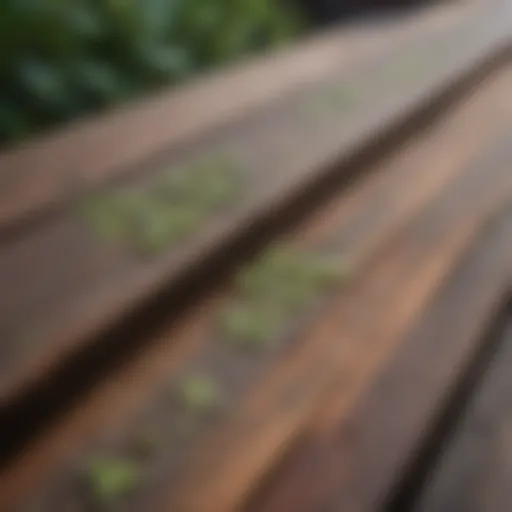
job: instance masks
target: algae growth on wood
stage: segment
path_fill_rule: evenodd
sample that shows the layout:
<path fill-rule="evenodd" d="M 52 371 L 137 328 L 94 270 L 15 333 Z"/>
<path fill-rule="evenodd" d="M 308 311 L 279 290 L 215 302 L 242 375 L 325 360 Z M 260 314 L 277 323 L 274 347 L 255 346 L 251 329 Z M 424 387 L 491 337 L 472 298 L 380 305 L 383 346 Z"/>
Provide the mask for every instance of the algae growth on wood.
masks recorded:
<path fill-rule="evenodd" d="M 81 211 L 88 225 L 101 240 L 119 242 L 140 254 L 147 256 L 156 255 L 167 250 L 184 241 L 197 232 L 206 224 L 210 217 L 234 206 L 238 201 L 243 191 L 242 184 L 242 169 L 232 158 L 223 155 L 217 156 L 202 160 L 182 169 L 173 169 L 161 173 L 157 181 L 141 189 L 117 191 L 88 198 Z"/>

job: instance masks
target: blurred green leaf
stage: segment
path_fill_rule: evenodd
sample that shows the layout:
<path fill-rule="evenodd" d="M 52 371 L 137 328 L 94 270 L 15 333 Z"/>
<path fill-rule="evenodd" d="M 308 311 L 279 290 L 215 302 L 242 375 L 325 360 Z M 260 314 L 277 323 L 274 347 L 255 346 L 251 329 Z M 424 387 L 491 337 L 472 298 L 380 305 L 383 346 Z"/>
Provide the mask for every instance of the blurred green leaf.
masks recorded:
<path fill-rule="evenodd" d="M 99 100 L 114 102 L 118 96 L 122 96 L 123 90 L 123 86 L 120 78 L 112 67 L 100 61 L 86 60 L 79 62 L 75 68 L 74 77 L 84 90 L 88 92 Z"/>
<path fill-rule="evenodd" d="M 69 28 L 73 30 L 78 36 L 91 39 L 100 37 L 103 33 L 104 29 L 104 23 L 99 12 L 90 6 L 85 4 L 81 5 L 77 5 L 68 11 L 66 15 L 66 20 L 69 24 Z"/>
<path fill-rule="evenodd" d="M 286 4 L 270 0 L 1 0 L 0 5 L 0 79 L 2 84 L 1 101 L 9 106 L 9 114 L 3 114 L 0 127 L 0 143 L 107 105 L 116 103 L 165 83 L 173 84 L 193 74 L 238 58 L 263 47 L 275 45 L 293 36 L 298 31 L 297 12 Z"/>
<path fill-rule="evenodd" d="M 184 49 L 170 46 L 162 46 L 153 45 L 147 46 L 141 51 L 142 60 L 149 74 L 153 76 L 175 79 L 186 75 L 191 67 L 189 57 Z"/>

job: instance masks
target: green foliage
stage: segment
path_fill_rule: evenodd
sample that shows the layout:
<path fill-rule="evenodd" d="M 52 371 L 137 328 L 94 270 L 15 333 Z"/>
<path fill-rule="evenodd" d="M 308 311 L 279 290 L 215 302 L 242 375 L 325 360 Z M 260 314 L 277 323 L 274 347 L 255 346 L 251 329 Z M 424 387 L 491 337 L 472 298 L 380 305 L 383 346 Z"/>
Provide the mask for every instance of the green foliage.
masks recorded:
<path fill-rule="evenodd" d="M 129 460 L 113 458 L 100 458 L 91 462 L 88 471 L 88 478 L 94 498 L 99 504 L 108 505 L 114 503 L 126 495 L 135 490 L 141 479 L 141 471 L 137 464 Z"/>
<path fill-rule="evenodd" d="M 250 52 L 279 43 L 293 35 L 298 29 L 296 12 L 273 0 L 1 0 L 0 8 L 0 142 L 24 136 L 42 127 L 64 121 L 87 112 L 116 103 L 160 85 L 179 82 L 189 75 L 230 61 Z"/>

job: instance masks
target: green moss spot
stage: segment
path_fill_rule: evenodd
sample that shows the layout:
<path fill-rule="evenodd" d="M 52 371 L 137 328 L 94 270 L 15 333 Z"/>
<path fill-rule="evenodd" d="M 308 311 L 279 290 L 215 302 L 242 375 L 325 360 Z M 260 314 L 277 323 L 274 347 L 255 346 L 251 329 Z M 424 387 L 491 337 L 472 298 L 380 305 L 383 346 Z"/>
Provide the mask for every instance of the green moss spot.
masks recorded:
<path fill-rule="evenodd" d="M 239 187 L 237 183 L 232 181 L 229 176 L 220 176 L 215 178 L 211 177 L 204 182 L 202 191 L 201 192 L 200 201 L 205 207 L 216 208 L 233 204 L 239 193 Z"/>
<path fill-rule="evenodd" d="M 234 162 L 223 156 L 217 156 L 200 162 L 180 172 L 175 171 L 167 173 L 155 186 L 133 192 L 116 193 L 97 198 L 89 199 L 83 209 L 83 214 L 98 235 L 103 238 L 112 239 L 119 239 L 143 253 L 154 255 L 171 247 L 199 229 L 209 215 L 215 212 L 218 208 L 233 204 L 241 192 L 240 173 Z"/>
<path fill-rule="evenodd" d="M 181 205 L 175 206 L 167 206 L 156 203 L 142 215 L 141 215 L 133 225 L 131 237 L 134 244 L 141 252 L 152 255 L 158 253 L 182 240 L 198 229 L 204 220 L 205 214 L 201 211 L 188 206 Z"/>
<path fill-rule="evenodd" d="M 313 283 L 298 280 L 295 282 L 289 283 L 275 288 L 273 301 L 278 306 L 279 306 L 289 314 L 294 314 L 304 310 L 307 305 L 309 304 L 316 293 L 316 289 Z"/>
<path fill-rule="evenodd" d="M 118 212 L 113 202 L 103 198 L 93 198 L 84 203 L 82 207 L 83 215 L 93 228 L 97 235 L 104 239 L 119 239 L 126 233 L 126 224 Z"/>
<path fill-rule="evenodd" d="M 229 342 L 237 346 L 249 349 L 256 349 L 261 348 L 270 343 L 282 323 L 283 312 L 277 308 L 271 307 L 267 304 L 257 303 L 249 303 L 241 304 L 234 304 L 223 312 L 221 324 L 223 334 Z"/>
<path fill-rule="evenodd" d="M 193 413 L 200 414 L 210 412 L 220 407 L 222 403 L 222 396 L 216 384 L 211 378 L 198 375 L 192 375 L 183 379 L 180 385 L 180 394 L 181 400 L 185 407 Z"/>
<path fill-rule="evenodd" d="M 264 253 L 256 263 L 250 266 L 239 274 L 236 281 L 236 302 L 230 306 L 222 313 L 221 322 L 222 332 L 227 341 L 243 347 L 260 348 L 271 342 L 272 338 L 296 315 L 303 311 L 318 295 L 350 275 L 352 268 L 342 259 L 337 260 L 280 247 L 271 249 Z"/>
<path fill-rule="evenodd" d="M 101 237 L 107 239 L 123 239 L 129 236 L 133 223 L 151 206 L 143 195 L 133 192 L 126 192 L 122 193 L 115 193 L 101 197 L 94 197 L 85 202 L 82 210 L 84 215 L 96 233 Z"/>
<path fill-rule="evenodd" d="M 113 458 L 100 458 L 93 461 L 90 465 L 88 471 L 88 477 L 95 500 L 102 504 L 112 504 L 128 494 L 134 491 L 139 484 L 141 479 L 141 471 L 137 464 L 129 460 Z"/>
<path fill-rule="evenodd" d="M 236 287 L 243 295 L 245 297 L 252 299 L 264 298 L 267 293 L 276 285 L 273 274 L 266 269 L 261 265 L 256 265 L 250 267 L 239 273 L 236 279 Z"/>
<path fill-rule="evenodd" d="M 219 155 L 201 163 L 193 170 L 189 173 L 194 184 L 194 200 L 201 206 L 214 209 L 223 206 L 231 204 L 235 201 L 240 192 L 240 173 L 234 162 L 224 155 Z"/>
<path fill-rule="evenodd" d="M 351 276 L 353 272 L 352 266 L 347 262 L 341 259 L 327 258 L 316 258 L 311 260 L 305 270 L 305 276 L 312 284 L 316 288 L 321 290 L 335 285 Z"/>
<path fill-rule="evenodd" d="M 192 205 L 200 209 L 214 209 L 220 206 L 231 205 L 240 193 L 240 173 L 235 163 L 226 156 L 221 155 L 205 159 L 185 169 L 178 173 L 172 172 L 165 176 L 159 187 L 159 195 L 168 199 L 173 199 L 178 202 Z"/>

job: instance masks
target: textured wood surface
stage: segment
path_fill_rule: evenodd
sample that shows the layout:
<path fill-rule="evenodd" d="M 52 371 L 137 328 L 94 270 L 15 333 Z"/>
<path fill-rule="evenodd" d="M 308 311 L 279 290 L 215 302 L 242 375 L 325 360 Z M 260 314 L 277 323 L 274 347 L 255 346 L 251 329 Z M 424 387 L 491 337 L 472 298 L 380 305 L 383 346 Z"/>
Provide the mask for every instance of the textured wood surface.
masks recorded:
<path fill-rule="evenodd" d="M 417 497 L 412 510 L 423 511 L 437 510 L 441 512 L 450 510 L 485 511 L 490 510 L 498 512 L 510 509 L 510 489 L 511 467 L 510 436 L 511 423 L 510 419 L 512 408 L 511 400 L 512 382 L 510 371 L 512 352 L 510 309 L 507 323 L 502 332 L 495 333 L 497 344 L 486 372 L 478 381 L 476 388 L 457 424 L 446 441 L 431 473 L 424 483 L 422 493 Z"/>
<path fill-rule="evenodd" d="M 482 6 L 438 8 L 379 28 L 363 25 L 339 38 L 335 33 L 274 59 L 180 91 L 172 99 L 162 98 L 102 121 L 88 121 L 70 135 L 63 133 L 0 156 L 0 245 L 0 281 L 11 292 L 0 297 L 0 400 L 0 511 L 87 512 L 97 510 L 83 476 L 91 459 L 100 457 L 131 458 L 132 441 L 149 427 L 157 429 L 164 443 L 137 465 L 144 476 L 129 496 L 112 505 L 113 510 L 199 512 L 365 512 L 401 510 L 412 503 L 422 512 L 453 509 L 470 477 L 478 480 L 479 510 L 502 509 L 507 499 L 507 422 L 497 412 L 510 383 L 503 376 L 499 391 L 475 405 L 452 444 L 444 441 L 448 412 L 457 405 L 464 383 L 483 370 L 495 344 L 485 337 L 507 299 L 512 282 L 512 103 L 508 40 L 511 24 L 499 3 Z M 76 215 L 75 201 L 91 187 L 142 190 L 157 178 L 158 169 L 188 164 L 195 152 L 207 156 L 227 142 L 244 164 L 247 194 L 235 208 L 220 215 L 183 244 L 150 260 L 137 259 L 125 246 L 99 244 Z M 349 272 L 250 357 L 221 340 L 219 317 L 238 298 L 235 277 L 267 247 L 318 253 Z M 185 424 L 171 392 L 190 371 L 201 371 L 214 379 L 223 395 L 223 408 L 209 419 Z M 475 416 L 488 417 L 491 433 L 471 452 L 486 458 L 497 479 L 463 475 L 465 446 L 473 441 Z M 168 116 L 186 105 L 192 109 L 189 122 L 181 131 L 168 125 Z M 59 150 L 64 157 L 55 168 L 42 159 L 41 176 L 34 180 L 34 160 Z M 214 106 L 209 95 L 237 86 L 239 95 Z M 360 94 L 335 108 L 331 102 L 333 90 Z M 250 78 L 275 72 L 275 82 L 259 90 Z M 158 136 L 137 137 L 149 121 L 162 128 Z M 440 475 L 426 488 L 423 474 L 437 463 Z M 91 151 L 91 160 L 78 163 L 79 145 Z M 354 50 L 336 60 L 341 47 Z M 361 66 L 349 67 L 357 54 Z M 142 126 L 127 125 L 138 118 Z"/>

